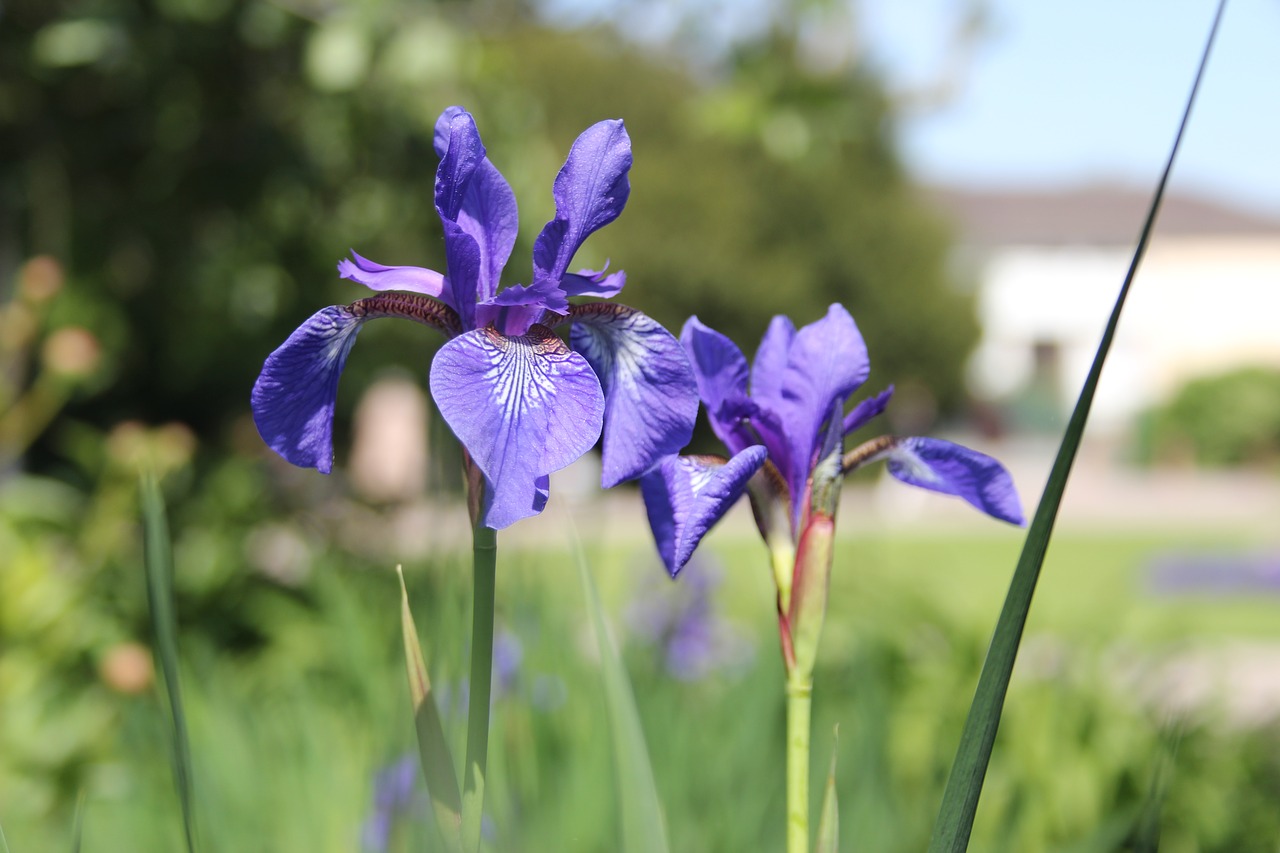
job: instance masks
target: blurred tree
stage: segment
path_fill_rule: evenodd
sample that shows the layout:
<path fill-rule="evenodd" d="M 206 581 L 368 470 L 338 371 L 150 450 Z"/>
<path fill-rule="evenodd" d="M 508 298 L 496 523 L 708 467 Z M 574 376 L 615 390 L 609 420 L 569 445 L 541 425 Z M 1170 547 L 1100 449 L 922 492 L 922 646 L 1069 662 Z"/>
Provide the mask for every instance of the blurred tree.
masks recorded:
<path fill-rule="evenodd" d="M 527 278 L 529 246 L 551 211 L 550 180 L 575 134 L 600 117 L 623 116 L 637 151 L 632 202 L 622 220 L 588 245 L 583 265 L 611 258 L 632 277 L 625 299 L 677 329 L 691 312 L 752 348 L 774 312 L 808 323 L 833 300 L 850 306 L 869 341 L 876 385 L 907 381 L 930 389 L 947 409 L 961 401 L 960 367 L 977 331 L 968 302 L 945 280 L 945 234 L 914 196 L 894 153 L 890 109 L 878 80 L 850 60 L 816 62 L 805 32 L 781 25 L 760 32 L 711 65 L 631 44 L 607 29 L 562 32 L 538 23 L 533 6 L 519 0 L 490 0 L 483 4 L 253 2 L 249 0 L 110 0 L 58 4 L 20 0 L 4 5 L 0 41 L 0 265 L 9 273 L 35 252 L 53 255 L 69 273 L 64 321 L 86 326 L 99 337 L 116 373 L 108 392 L 73 402 L 66 416 L 105 426 L 125 418 L 187 421 L 207 443 L 247 412 L 248 391 L 264 358 L 303 318 L 324 305 L 357 299 L 360 290 L 336 278 L 332 264 L 351 247 L 387 263 L 443 264 L 433 207 L 431 126 L 440 109 L 455 101 L 474 109 L 495 163 L 509 176 L 525 209 L 509 281 Z M 372 324 L 348 370 L 348 390 L 390 361 L 424 366 L 436 339 L 405 324 Z M 340 397 L 340 411 L 349 412 L 355 394 Z M 46 461 L 57 441 L 44 440 Z"/>
<path fill-rule="evenodd" d="M 1165 405 L 1150 412 L 1143 418 L 1138 437 L 1138 456 L 1144 462 L 1190 462 L 1209 467 L 1224 467 L 1272 463 L 1280 458 L 1280 370 L 1269 367 L 1253 366 L 1192 380 L 1181 387 Z"/>

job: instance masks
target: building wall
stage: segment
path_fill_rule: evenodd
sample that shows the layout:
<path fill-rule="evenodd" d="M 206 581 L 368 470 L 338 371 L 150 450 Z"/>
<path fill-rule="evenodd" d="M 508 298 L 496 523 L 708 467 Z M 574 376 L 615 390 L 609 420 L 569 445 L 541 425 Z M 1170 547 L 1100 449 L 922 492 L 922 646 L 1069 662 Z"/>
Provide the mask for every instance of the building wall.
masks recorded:
<path fill-rule="evenodd" d="M 1138 412 L 1164 399 L 1187 379 L 1245 364 L 1280 364 L 1280 237 L 1174 237 L 1155 240 L 1137 277 L 1096 398 L 1093 417 L 1098 431 L 1124 431 Z M 1132 249 L 1082 246 L 1010 246 L 990 251 L 980 273 L 978 312 L 985 332 L 969 368 L 974 393 L 983 399 L 1007 401 L 1027 393 L 1031 384 L 1052 395 L 1064 415 L 1074 403 L 1130 260 Z"/>

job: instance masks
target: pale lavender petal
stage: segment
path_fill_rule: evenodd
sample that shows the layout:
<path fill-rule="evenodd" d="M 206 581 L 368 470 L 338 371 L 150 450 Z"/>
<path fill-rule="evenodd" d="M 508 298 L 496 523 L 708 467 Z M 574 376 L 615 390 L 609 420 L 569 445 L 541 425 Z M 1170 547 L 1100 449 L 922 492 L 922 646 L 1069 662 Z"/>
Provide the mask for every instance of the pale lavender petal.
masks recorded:
<path fill-rule="evenodd" d="M 746 359 L 739 348 L 729 338 L 705 325 L 694 315 L 686 321 L 681 334 L 681 342 L 689 358 L 696 380 L 698 393 L 704 404 L 713 430 L 730 451 L 735 453 L 756 442 L 743 420 L 755 410 L 746 397 L 748 370 Z"/>
<path fill-rule="evenodd" d="M 599 298 L 610 298 L 622 290 L 626 281 L 626 274 L 622 270 L 606 275 L 607 263 L 606 268 L 599 271 L 584 269 L 574 273 L 565 274 L 559 284 L 567 296 L 581 296 Z"/>
<path fill-rule="evenodd" d="M 699 404 L 693 372 L 681 346 L 667 330 L 646 315 L 625 306 L 608 303 L 591 303 L 572 307 L 571 316 L 574 322 L 570 336 L 571 346 L 585 357 L 601 381 L 606 401 L 604 428 L 602 481 L 605 488 L 640 476 L 662 458 L 684 447 L 691 438 Z"/>
<path fill-rule="evenodd" d="M 485 525 L 498 530 L 539 511 L 545 502 L 547 475 L 574 462 L 594 445 L 600 434 L 605 405 L 599 382 L 586 359 L 575 353 L 545 327 L 532 326 L 528 335 L 507 338 L 489 329 L 471 331 L 446 343 L 435 357 L 430 372 L 430 389 L 442 415 L 486 477 Z"/>
<path fill-rule="evenodd" d="M 1025 520 L 1013 481 L 1006 469 L 994 458 L 951 442 L 933 438 L 911 437 L 898 440 L 886 453 L 889 473 L 903 482 L 942 493 L 960 497 L 984 513 L 1016 525 L 1025 525 Z"/>
<path fill-rule="evenodd" d="M 621 120 L 608 120 L 597 123 L 582 133 L 574 143 L 566 161 L 556 178 L 553 189 L 556 206 L 556 217 L 546 225 L 535 242 L 534 255 L 535 276 L 559 280 L 567 270 L 572 258 L 587 236 L 617 218 L 623 210 L 630 190 L 627 174 L 632 164 L 630 139 Z"/>
<path fill-rule="evenodd" d="M 357 282 L 376 291 L 405 291 L 418 293 L 447 300 L 444 290 L 444 275 L 431 270 L 413 266 L 387 266 L 368 260 L 352 250 L 352 260 L 341 259 L 337 266 L 340 277 Z"/>
<path fill-rule="evenodd" d="M 251 394 L 251 405 L 256 426 L 265 443 L 293 465 L 313 467 L 324 473 L 331 472 L 333 459 L 332 424 L 338 382 L 349 351 L 365 318 L 358 316 L 345 306 L 332 306 L 319 311 L 298 327 L 282 345 L 268 356 Z"/>
<path fill-rule="evenodd" d="M 847 435 L 857 430 L 882 413 L 886 408 L 894 392 L 894 386 L 890 385 L 887 389 L 872 397 L 859 402 L 845 417 L 843 421 L 843 433 Z"/>
<path fill-rule="evenodd" d="M 486 155 L 479 162 L 466 185 L 456 217 L 457 225 L 477 242 L 481 256 L 479 284 L 476 299 L 482 301 L 492 297 L 497 291 L 503 269 L 509 257 L 518 233 L 518 210 L 514 194 L 508 183 Z M 437 153 L 443 158 L 448 150 L 454 121 L 466 116 L 466 120 L 471 118 L 461 107 L 450 107 L 444 111 L 436 123 L 434 140 Z"/>
<path fill-rule="evenodd" d="M 768 453 L 762 445 L 744 449 L 727 462 L 706 457 L 667 457 L 640 481 L 651 529 L 661 557 L 670 575 L 674 578 L 688 561 L 703 537 L 745 491 L 748 480 L 764 463 Z"/>

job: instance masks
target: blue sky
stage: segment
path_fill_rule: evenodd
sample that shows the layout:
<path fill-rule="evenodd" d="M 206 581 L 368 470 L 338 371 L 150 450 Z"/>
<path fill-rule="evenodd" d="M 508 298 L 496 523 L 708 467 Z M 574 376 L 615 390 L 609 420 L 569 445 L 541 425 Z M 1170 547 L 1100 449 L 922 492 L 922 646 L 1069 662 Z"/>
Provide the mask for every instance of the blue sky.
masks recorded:
<path fill-rule="evenodd" d="M 1153 186 L 1169 149 L 1216 6 L 1216 0 L 987 0 L 991 25 L 973 53 L 955 96 L 940 108 L 904 114 L 901 126 L 902 149 L 910 166 L 923 180 L 978 186 L 1049 186 L 1090 181 L 1118 181 L 1142 187 Z M 1280 0 L 1232 0 L 1173 178 L 1173 188 L 1215 196 L 1255 210 L 1280 216 Z M 936 78 L 961 0 L 830 0 L 849 4 L 848 30 L 862 52 L 899 88 Z M 767 21 L 778 0 L 543 0 L 551 17 L 574 23 L 612 12 L 622 16 L 625 30 L 641 40 L 663 38 L 681 15 L 695 13 L 710 27 L 712 38 L 730 39 Z"/>
<path fill-rule="evenodd" d="M 1115 180 L 1152 187 L 1168 151 L 1215 10 L 1214 0 L 1078 0 L 1073 3 L 991 0 L 991 27 L 977 46 L 956 96 L 942 107 L 904 116 L 901 131 L 904 154 L 916 173 L 927 180 L 978 186 L 1055 185 L 1082 181 Z M 1173 177 L 1173 187 L 1208 194 L 1280 216 L 1280 1 L 1236 0 L 1230 4 Z M 858 5 L 865 49 L 895 84 L 907 86 L 935 76 L 957 3 L 935 0 L 864 0 Z"/>

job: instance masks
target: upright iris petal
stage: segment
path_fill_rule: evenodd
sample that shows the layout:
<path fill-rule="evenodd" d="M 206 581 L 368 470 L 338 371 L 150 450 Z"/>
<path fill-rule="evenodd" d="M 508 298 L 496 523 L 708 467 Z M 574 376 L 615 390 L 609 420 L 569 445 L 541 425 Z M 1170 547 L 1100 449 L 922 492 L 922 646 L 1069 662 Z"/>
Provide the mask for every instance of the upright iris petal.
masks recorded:
<path fill-rule="evenodd" d="M 776 399 L 763 403 L 777 415 L 785 429 L 790 450 L 789 469 L 784 471 L 793 500 L 793 516 L 798 517 L 806 480 L 817 461 L 814 457 L 821 435 L 820 430 L 834 403 L 840 404 L 867 379 L 870 368 L 865 345 L 853 319 L 842 306 L 832 305 L 825 317 L 800 329 L 791 340 L 781 383 L 781 392 Z"/>
<path fill-rule="evenodd" d="M 538 512 L 546 498 L 539 499 L 539 479 L 570 464 L 593 446 L 601 431 L 605 400 L 600 385 L 587 360 L 570 350 L 546 328 L 534 325 L 526 336 L 506 337 L 492 330 L 471 331 L 447 343 L 433 360 L 430 376 L 431 391 L 442 415 L 484 474 L 488 485 L 485 524 L 497 530 Z"/>
<path fill-rule="evenodd" d="M 746 360 L 741 351 L 730 339 L 705 325 L 695 316 L 687 320 L 683 329 L 681 339 L 695 372 L 698 392 L 706 407 L 713 431 L 734 454 L 756 442 L 746 425 L 748 368 Z"/>
<path fill-rule="evenodd" d="M 576 140 L 564 165 L 557 176 L 553 189 L 556 205 L 556 217 L 545 226 L 535 243 L 534 254 L 535 277 L 562 278 L 578 249 L 587 236 L 617 218 L 625 206 L 630 190 L 627 174 L 633 164 L 630 143 L 622 121 L 602 121 L 587 129 Z"/>
<path fill-rule="evenodd" d="M 502 271 L 510 255 L 518 234 L 518 208 L 514 194 L 506 180 L 487 157 L 483 157 L 471 172 L 455 211 L 454 220 L 459 229 L 476 241 L 480 257 L 477 295 L 478 302 L 490 299 L 496 294 Z M 449 147 L 455 120 L 462 120 L 464 128 L 471 118 L 459 107 L 449 107 L 436 122 L 434 143 L 437 154 L 444 158 Z"/>

